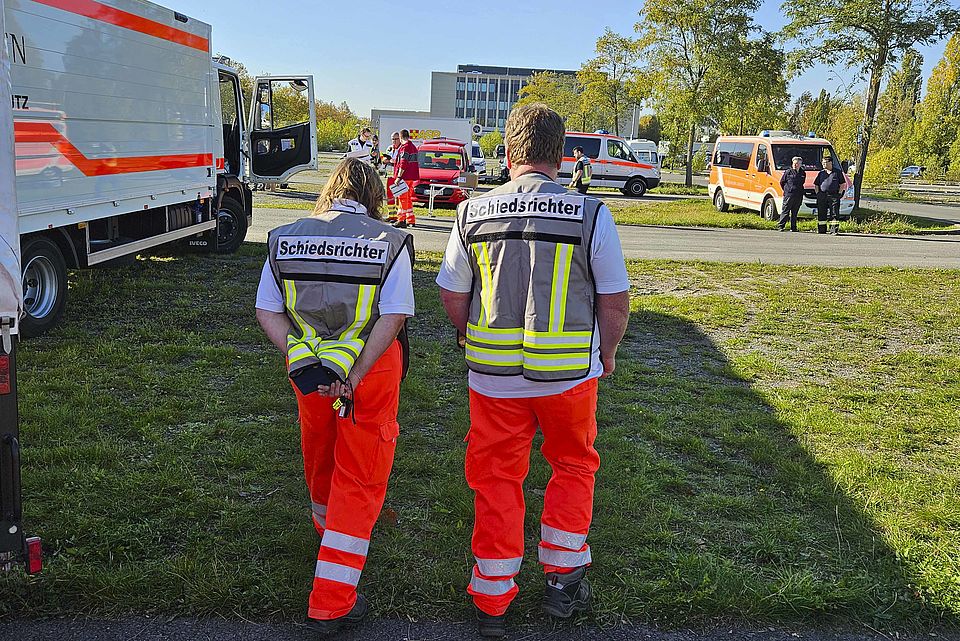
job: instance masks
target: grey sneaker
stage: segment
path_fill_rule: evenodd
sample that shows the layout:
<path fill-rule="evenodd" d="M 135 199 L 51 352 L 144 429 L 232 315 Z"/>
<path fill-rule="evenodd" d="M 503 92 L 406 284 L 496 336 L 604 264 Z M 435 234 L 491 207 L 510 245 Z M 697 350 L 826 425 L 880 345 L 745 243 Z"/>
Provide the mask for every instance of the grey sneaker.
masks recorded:
<path fill-rule="evenodd" d="M 542 606 L 543 610 L 548 614 L 555 617 L 566 619 L 577 613 L 586 611 L 590 608 L 592 589 L 585 577 L 586 567 L 584 566 L 568 574 L 550 573 L 546 574 L 546 583 Z"/>

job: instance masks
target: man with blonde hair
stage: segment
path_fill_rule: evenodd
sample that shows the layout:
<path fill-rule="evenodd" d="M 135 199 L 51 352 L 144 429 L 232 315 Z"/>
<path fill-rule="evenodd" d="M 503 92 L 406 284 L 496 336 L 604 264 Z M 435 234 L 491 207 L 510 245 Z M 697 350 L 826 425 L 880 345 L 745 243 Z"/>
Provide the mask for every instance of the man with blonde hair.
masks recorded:
<path fill-rule="evenodd" d="M 538 427 L 544 435 L 542 453 L 554 472 L 545 490 L 538 556 L 547 577 L 542 609 L 550 615 L 565 619 L 589 607 L 592 590 L 584 576 L 592 558 L 586 540 L 592 518 L 594 479 L 600 460 L 593 444 L 596 437 L 597 379 L 614 374 L 616 352 L 629 316 L 629 284 L 617 232 L 609 209 L 598 199 L 569 192 L 556 182 L 564 147 L 564 124 L 559 115 L 541 103 L 514 108 L 505 126 L 506 155 L 511 182 L 460 205 L 437 281 L 446 313 L 460 333 L 466 336 L 465 352 L 469 374 L 471 420 L 465 464 L 466 479 L 475 493 L 475 521 L 472 544 L 475 561 L 468 589 L 476 607 L 480 634 L 489 638 L 505 635 L 505 613 L 519 590 L 513 578 L 518 574 L 524 551 L 524 479 L 528 471 L 531 446 Z"/>

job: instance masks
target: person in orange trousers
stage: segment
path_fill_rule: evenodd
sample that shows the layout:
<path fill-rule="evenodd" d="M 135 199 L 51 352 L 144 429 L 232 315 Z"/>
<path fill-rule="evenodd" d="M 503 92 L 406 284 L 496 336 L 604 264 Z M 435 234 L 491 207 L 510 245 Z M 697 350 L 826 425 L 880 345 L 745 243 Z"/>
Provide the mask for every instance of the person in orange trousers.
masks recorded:
<path fill-rule="evenodd" d="M 406 360 L 404 323 L 414 312 L 412 276 L 412 245 L 410 236 L 379 220 L 384 195 L 383 184 L 373 168 L 355 159 L 346 159 L 334 172 L 319 198 L 314 215 L 280 227 L 268 236 L 268 257 L 262 273 L 257 296 L 257 318 L 269 338 L 284 354 L 299 408 L 305 480 L 310 496 L 313 524 L 321 539 L 307 612 L 309 628 L 325 634 L 361 622 L 369 609 L 365 598 L 356 591 L 369 549 L 371 533 L 383 504 L 398 437 L 399 388 Z"/>
<path fill-rule="evenodd" d="M 415 226 L 415 216 L 413 208 L 413 192 L 415 182 L 419 180 L 419 174 L 418 149 L 411 139 L 409 130 L 405 129 L 400 131 L 401 144 L 398 150 L 395 168 L 395 181 L 404 181 L 408 188 L 406 192 L 397 197 L 398 203 L 397 221 L 394 226 L 401 228 L 409 226 Z"/>

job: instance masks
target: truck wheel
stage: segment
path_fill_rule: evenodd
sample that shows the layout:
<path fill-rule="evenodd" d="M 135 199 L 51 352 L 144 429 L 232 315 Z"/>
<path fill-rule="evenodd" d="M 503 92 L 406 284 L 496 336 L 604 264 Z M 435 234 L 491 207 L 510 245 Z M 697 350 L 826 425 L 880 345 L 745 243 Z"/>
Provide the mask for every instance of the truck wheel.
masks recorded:
<path fill-rule="evenodd" d="M 721 212 L 728 212 L 729 206 L 725 199 L 721 188 L 718 187 L 714 194 L 713 202 L 716 209 Z"/>
<path fill-rule="evenodd" d="M 247 230 L 247 217 L 241 204 L 232 198 L 224 196 L 221 201 L 220 207 L 217 214 L 217 226 L 218 244 L 217 251 L 221 253 L 233 253 L 238 249 L 244 240 Z"/>
<path fill-rule="evenodd" d="M 21 333 L 26 337 L 33 337 L 41 335 L 55 326 L 59 321 L 65 307 L 68 285 L 65 260 L 59 247 L 51 240 L 41 237 L 36 237 L 26 241 L 22 249 L 22 258 L 23 270 L 22 281 L 25 314 L 20 325 Z"/>
<path fill-rule="evenodd" d="M 772 197 L 768 197 L 764 202 L 762 208 L 762 215 L 766 220 L 773 221 L 777 221 L 779 217 L 777 211 L 775 202 Z"/>
<path fill-rule="evenodd" d="M 645 180 L 641 178 L 634 178 L 628 182 L 622 191 L 625 195 L 635 197 L 641 197 L 645 194 L 647 187 Z"/>

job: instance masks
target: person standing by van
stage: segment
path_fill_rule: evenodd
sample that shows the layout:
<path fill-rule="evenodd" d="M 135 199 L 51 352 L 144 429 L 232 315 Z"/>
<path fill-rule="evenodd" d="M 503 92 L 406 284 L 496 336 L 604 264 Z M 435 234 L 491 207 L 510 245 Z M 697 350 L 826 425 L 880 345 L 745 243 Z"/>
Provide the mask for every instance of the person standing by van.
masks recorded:
<path fill-rule="evenodd" d="M 820 171 L 814 183 L 817 196 L 817 215 L 818 221 L 817 232 L 837 234 L 839 230 L 839 217 L 841 193 L 846 184 L 846 180 L 842 172 L 833 166 L 832 157 L 824 157 L 823 162 L 824 169 Z"/>
<path fill-rule="evenodd" d="M 588 192 L 589 187 L 592 177 L 592 166 L 589 158 L 584 153 L 583 147 L 577 146 L 573 148 L 573 154 L 576 161 L 573 172 L 571 184 L 579 193 L 584 194 Z"/>
<path fill-rule="evenodd" d="M 796 155 L 792 160 L 792 165 L 781 176 L 780 183 L 783 193 L 781 213 L 778 225 L 780 231 L 786 231 L 786 225 L 789 220 L 791 232 L 797 232 L 797 218 L 800 207 L 803 202 L 804 188 L 806 177 L 805 171 L 802 166 L 802 158 Z"/>

